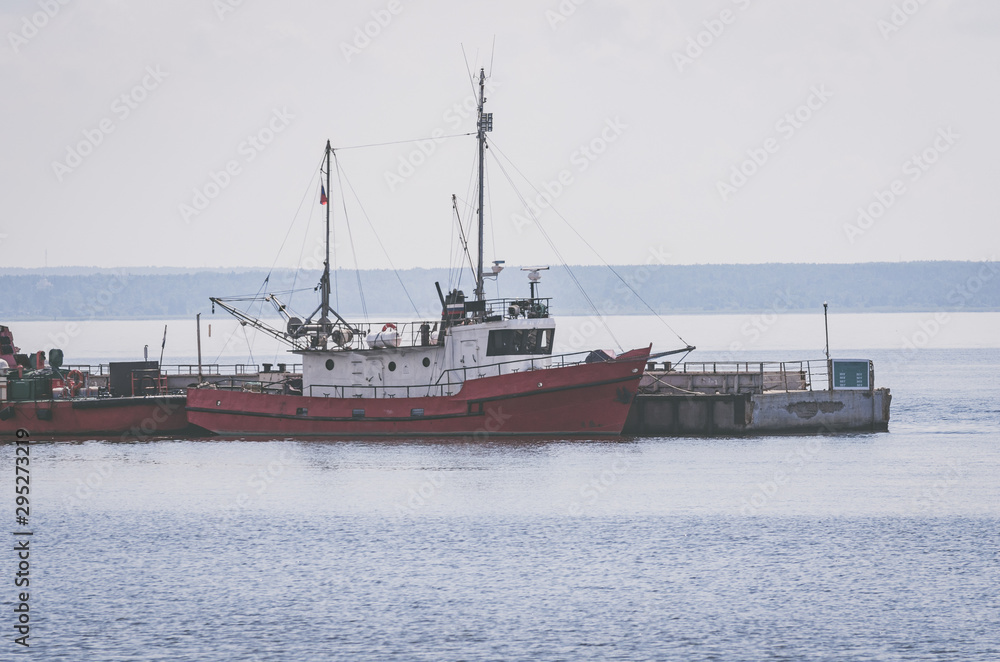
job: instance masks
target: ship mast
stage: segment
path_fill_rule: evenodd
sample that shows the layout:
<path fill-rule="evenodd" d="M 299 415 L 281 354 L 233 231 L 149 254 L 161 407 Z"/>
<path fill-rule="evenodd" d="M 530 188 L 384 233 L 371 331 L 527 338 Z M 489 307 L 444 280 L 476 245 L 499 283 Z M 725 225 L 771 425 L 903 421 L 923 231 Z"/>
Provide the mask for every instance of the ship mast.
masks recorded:
<path fill-rule="evenodd" d="M 483 109 L 486 100 L 484 95 L 485 79 L 484 69 L 481 67 L 479 81 L 479 91 L 477 125 L 477 135 L 479 160 L 478 175 L 478 259 L 476 275 L 476 300 L 485 300 L 484 288 L 483 257 L 484 235 L 484 157 L 486 146 L 486 132 L 492 131 L 492 113 L 484 113 Z"/>
<path fill-rule="evenodd" d="M 330 221 L 331 195 L 330 180 L 331 156 L 332 150 L 330 141 L 327 140 L 325 158 L 326 164 L 326 195 L 327 199 L 325 205 L 326 209 L 325 228 L 325 252 L 324 271 L 322 279 L 321 310 L 320 322 L 325 332 L 330 322 L 328 314 L 330 310 Z"/>

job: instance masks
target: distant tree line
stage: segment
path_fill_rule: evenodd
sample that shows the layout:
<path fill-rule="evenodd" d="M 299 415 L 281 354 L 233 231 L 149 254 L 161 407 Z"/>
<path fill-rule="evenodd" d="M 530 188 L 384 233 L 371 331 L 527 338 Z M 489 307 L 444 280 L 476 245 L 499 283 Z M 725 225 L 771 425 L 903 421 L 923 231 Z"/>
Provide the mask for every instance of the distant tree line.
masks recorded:
<path fill-rule="evenodd" d="M 738 313 L 772 310 L 818 310 L 826 300 L 837 311 L 1000 311 L 1000 263 L 938 262 L 839 264 L 667 265 L 598 267 L 594 266 L 556 267 L 543 273 L 538 296 L 551 297 L 553 315 L 591 314 L 594 306 L 604 314 L 684 313 Z M 318 306 L 318 273 L 254 270 L 135 273 L 98 270 L 61 273 L 56 270 L 7 270 L 0 274 L 0 320 L 181 318 L 211 311 L 210 295 L 225 298 L 277 292 L 277 300 L 304 317 Z M 450 273 L 445 269 L 407 269 L 397 273 L 389 270 L 336 271 L 333 280 L 336 287 L 331 301 L 341 314 L 354 317 L 363 314 L 435 317 L 441 312 L 435 280 L 447 291 Z M 528 296 L 527 275 L 511 267 L 486 286 L 488 298 Z M 263 317 L 275 317 L 273 303 L 242 301 L 237 305 Z M 468 297 L 472 295 L 471 277 L 467 269 L 460 285 Z M 359 296 L 359 279 L 365 299 Z"/>

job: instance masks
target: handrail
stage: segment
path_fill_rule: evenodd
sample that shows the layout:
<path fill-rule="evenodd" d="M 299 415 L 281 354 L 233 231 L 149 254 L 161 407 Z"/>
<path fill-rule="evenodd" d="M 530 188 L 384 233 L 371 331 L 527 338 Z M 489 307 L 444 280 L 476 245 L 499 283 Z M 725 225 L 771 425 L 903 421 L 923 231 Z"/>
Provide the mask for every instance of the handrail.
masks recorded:
<path fill-rule="evenodd" d="M 593 351 L 582 351 L 558 355 L 530 356 L 482 366 L 466 366 L 444 370 L 434 382 L 408 385 L 332 384 L 314 384 L 304 387 L 303 393 L 315 397 L 316 392 L 332 391 L 333 395 L 325 396 L 343 398 L 349 397 L 366 398 L 365 392 L 371 391 L 371 398 L 386 397 L 428 397 L 450 395 L 460 392 L 467 380 L 469 370 L 484 370 L 488 372 L 478 372 L 476 378 L 491 376 L 495 368 L 497 376 L 504 374 L 503 367 L 515 364 L 528 364 L 525 370 L 541 370 L 582 364 Z M 257 389 L 264 390 L 284 390 L 286 386 L 282 383 L 271 384 L 258 382 L 237 381 L 230 376 L 228 386 L 224 386 L 222 380 L 212 383 L 218 388 L 227 388 L 233 390 Z M 582 357 L 582 360 L 568 361 L 573 357 Z"/>
<path fill-rule="evenodd" d="M 491 373 L 493 368 L 497 368 L 497 375 L 503 375 L 503 367 L 515 364 L 531 363 L 527 370 L 538 370 L 577 365 L 585 362 L 585 358 L 593 354 L 593 350 L 554 355 L 540 355 L 536 356 L 526 355 L 522 358 L 493 363 L 482 366 L 465 366 L 447 369 L 443 371 L 435 383 L 439 382 L 442 377 L 449 373 L 462 373 L 464 383 L 468 371 L 474 369 L 488 369 Z M 574 357 L 584 355 L 584 360 L 566 361 L 567 357 Z M 535 361 L 546 361 L 546 364 L 536 366 Z M 485 374 L 477 374 L 477 377 L 489 376 Z M 558 366 L 554 363 L 558 359 Z"/>
<path fill-rule="evenodd" d="M 803 383 L 806 390 L 828 390 L 830 382 L 829 366 L 824 358 L 815 360 L 771 361 L 742 362 L 738 361 L 696 362 L 687 362 L 672 366 L 668 372 L 683 374 L 761 374 L 764 391 L 774 388 L 790 390 L 789 383 Z M 763 379 L 766 375 L 774 380 L 768 384 L 764 384 Z"/>
<path fill-rule="evenodd" d="M 384 320 L 380 322 L 349 323 L 350 327 L 359 333 L 341 348 L 354 350 L 381 349 L 381 347 L 367 348 L 367 336 L 376 333 L 395 331 L 401 347 L 422 347 L 433 346 L 438 343 L 424 337 L 422 327 L 426 326 L 428 333 L 442 333 L 446 328 L 473 323 L 480 323 L 487 318 L 514 319 L 545 319 L 551 317 L 551 297 L 506 297 L 502 298 L 484 300 L 484 310 L 479 313 L 462 309 L 461 314 L 453 319 L 421 320 L 400 322 L 395 320 Z M 519 310 L 517 315 L 510 315 L 511 306 L 517 306 Z"/>

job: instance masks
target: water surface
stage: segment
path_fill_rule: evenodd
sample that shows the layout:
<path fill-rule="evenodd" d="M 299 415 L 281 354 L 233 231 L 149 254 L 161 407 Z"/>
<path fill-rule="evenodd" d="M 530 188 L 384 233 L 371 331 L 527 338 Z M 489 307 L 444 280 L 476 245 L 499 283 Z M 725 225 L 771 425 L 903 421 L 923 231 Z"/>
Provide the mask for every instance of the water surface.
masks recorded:
<path fill-rule="evenodd" d="M 849 350 L 849 354 L 876 360 L 876 381 L 894 391 L 890 433 L 703 439 L 632 438 L 607 441 L 554 439 L 345 441 L 169 439 L 124 443 L 93 439 L 37 443 L 32 449 L 32 658 L 47 660 L 648 660 L 1000 660 L 1000 558 L 1000 349 Z M 12 651 L 11 585 L 4 589 L 3 651 Z M 5 446 L 0 467 L 6 485 L 13 475 L 11 446 Z M 13 576 L 14 557 L 0 554 L 2 573 Z"/>

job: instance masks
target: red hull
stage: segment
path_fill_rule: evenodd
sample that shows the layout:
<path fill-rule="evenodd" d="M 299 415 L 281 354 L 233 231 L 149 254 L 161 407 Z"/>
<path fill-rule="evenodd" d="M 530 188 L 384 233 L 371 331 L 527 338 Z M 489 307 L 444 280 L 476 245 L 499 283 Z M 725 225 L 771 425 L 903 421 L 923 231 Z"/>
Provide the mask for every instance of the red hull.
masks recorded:
<path fill-rule="evenodd" d="M 14 435 L 18 429 L 26 429 L 33 438 L 46 435 L 71 436 L 98 434 L 112 436 L 120 436 L 124 440 L 132 440 L 181 431 L 188 427 L 184 396 L 159 396 L 155 397 L 140 397 L 39 401 L 11 401 L 0 403 L 0 410 L 5 411 L 6 420 L 0 420 L 0 436 Z"/>
<path fill-rule="evenodd" d="M 349 399 L 267 394 L 194 388 L 188 390 L 188 421 L 222 435 L 363 436 L 426 436 L 471 435 L 483 438 L 496 435 L 620 435 L 649 352 L 649 348 L 628 352 L 617 360 L 487 377 L 466 382 L 459 393 L 452 396 L 409 398 Z"/>

